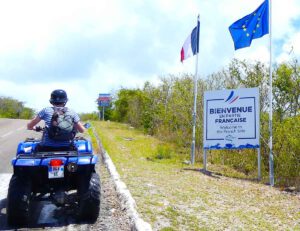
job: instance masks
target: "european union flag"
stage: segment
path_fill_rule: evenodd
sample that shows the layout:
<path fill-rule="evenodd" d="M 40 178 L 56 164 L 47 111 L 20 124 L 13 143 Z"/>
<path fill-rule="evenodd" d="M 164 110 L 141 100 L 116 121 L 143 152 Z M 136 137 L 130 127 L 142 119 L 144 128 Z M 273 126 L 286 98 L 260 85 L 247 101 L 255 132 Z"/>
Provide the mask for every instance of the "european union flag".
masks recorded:
<path fill-rule="evenodd" d="M 250 46 L 253 38 L 254 39 L 259 38 L 269 33 L 269 17 L 268 0 L 265 0 L 254 12 L 233 23 L 229 28 L 232 38 L 234 42 L 235 50 L 246 47 Z"/>

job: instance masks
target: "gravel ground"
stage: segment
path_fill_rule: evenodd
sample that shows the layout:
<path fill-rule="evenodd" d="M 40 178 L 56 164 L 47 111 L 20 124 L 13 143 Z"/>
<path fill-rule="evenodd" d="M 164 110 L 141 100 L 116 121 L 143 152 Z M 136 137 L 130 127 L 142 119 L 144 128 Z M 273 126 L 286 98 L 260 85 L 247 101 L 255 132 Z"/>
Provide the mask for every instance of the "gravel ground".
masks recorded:
<path fill-rule="evenodd" d="M 121 205 L 113 183 L 107 170 L 102 162 L 98 167 L 97 171 L 100 172 L 101 178 L 101 202 L 100 215 L 98 219 L 95 224 L 91 225 L 90 230 L 117 231 L 122 231 L 131 230 L 130 221 L 126 213 L 126 209 L 122 209 L 122 205 Z"/>

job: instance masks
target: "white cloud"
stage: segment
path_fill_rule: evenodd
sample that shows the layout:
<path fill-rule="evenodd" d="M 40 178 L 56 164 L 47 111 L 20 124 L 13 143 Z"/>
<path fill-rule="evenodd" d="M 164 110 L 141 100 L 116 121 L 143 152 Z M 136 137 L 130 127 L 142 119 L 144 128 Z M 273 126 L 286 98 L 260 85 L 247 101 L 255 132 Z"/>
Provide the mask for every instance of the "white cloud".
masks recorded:
<path fill-rule="evenodd" d="M 145 81 L 159 82 L 158 76 L 184 72 L 195 73 L 195 58 L 190 58 L 182 65 L 179 60 L 180 49 L 185 39 L 196 24 L 196 15 L 200 14 L 201 25 L 200 36 L 199 71 L 200 76 L 204 76 L 220 69 L 227 64 L 233 58 L 257 60 L 268 62 L 268 34 L 260 39 L 253 40 L 251 47 L 234 51 L 233 43 L 228 30 L 230 24 L 253 11 L 261 4 L 262 0 L 243 1 L 231 0 L 200 0 L 189 0 L 185 1 L 177 0 L 149 0 L 145 1 L 133 0 L 99 0 L 87 1 L 71 0 L 61 1 L 57 0 L 49 1 L 27 0 L 29 1 L 0 1 L 0 27 L 2 31 L 0 39 L 0 95 L 10 96 L 26 102 L 28 106 L 38 109 L 47 105 L 50 93 L 53 89 L 62 88 L 67 90 L 70 100 L 68 105 L 79 112 L 96 110 L 96 106 L 94 101 L 99 93 L 106 93 L 121 87 L 142 87 Z M 298 42 L 300 38 L 300 0 L 273 0 L 273 35 L 275 60 L 279 62 L 288 60 L 291 56 L 300 57 L 300 46 Z"/>

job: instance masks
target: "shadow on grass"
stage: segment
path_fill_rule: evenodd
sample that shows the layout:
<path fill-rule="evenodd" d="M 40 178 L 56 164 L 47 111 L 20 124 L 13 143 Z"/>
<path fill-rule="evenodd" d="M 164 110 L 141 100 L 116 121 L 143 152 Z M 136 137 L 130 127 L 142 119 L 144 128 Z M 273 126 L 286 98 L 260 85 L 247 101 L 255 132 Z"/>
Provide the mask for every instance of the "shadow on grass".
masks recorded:
<path fill-rule="evenodd" d="M 201 173 L 210 177 L 219 179 L 221 177 L 218 177 L 222 174 L 215 173 L 207 170 L 196 168 L 183 168 L 183 170 L 192 171 L 200 172 Z"/>
<path fill-rule="evenodd" d="M 194 171 L 199 172 L 207 176 L 218 179 L 222 176 L 229 178 L 241 180 L 245 181 L 261 183 L 268 185 L 268 183 L 258 179 L 259 178 L 245 178 L 241 177 L 233 176 L 226 175 L 219 172 L 211 171 L 203 169 L 197 168 L 183 168 L 183 170 Z"/>

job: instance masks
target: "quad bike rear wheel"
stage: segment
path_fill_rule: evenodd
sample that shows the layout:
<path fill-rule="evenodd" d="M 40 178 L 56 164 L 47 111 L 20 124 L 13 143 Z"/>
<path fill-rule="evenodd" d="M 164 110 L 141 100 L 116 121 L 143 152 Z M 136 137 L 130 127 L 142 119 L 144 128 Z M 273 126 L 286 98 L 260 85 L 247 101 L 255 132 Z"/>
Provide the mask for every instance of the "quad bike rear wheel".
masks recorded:
<path fill-rule="evenodd" d="M 78 215 L 80 220 L 95 222 L 97 219 L 99 214 L 100 208 L 100 197 L 101 193 L 100 178 L 98 174 L 94 172 L 88 176 L 81 176 L 79 179 L 78 191 L 79 201 L 79 206 Z"/>
<path fill-rule="evenodd" d="M 14 174 L 11 179 L 9 185 L 8 193 L 7 198 L 7 220 L 8 224 L 14 226 L 27 225 L 29 220 L 31 189 L 31 185 L 29 180 L 22 178 L 19 176 Z"/>

